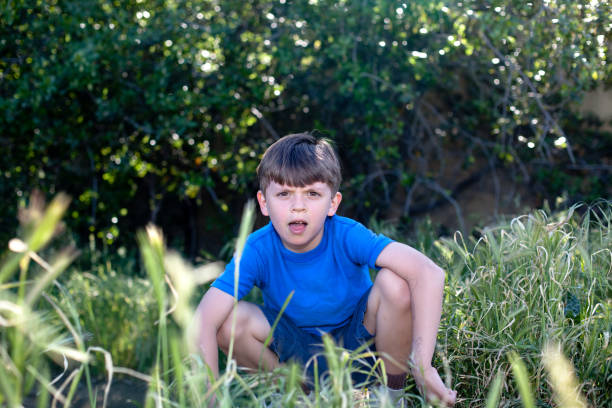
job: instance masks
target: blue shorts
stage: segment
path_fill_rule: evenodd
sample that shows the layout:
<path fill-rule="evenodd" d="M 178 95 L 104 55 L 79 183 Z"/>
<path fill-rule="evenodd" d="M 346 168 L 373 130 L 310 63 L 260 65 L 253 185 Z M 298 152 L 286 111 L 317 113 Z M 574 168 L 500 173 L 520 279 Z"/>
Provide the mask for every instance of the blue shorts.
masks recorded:
<path fill-rule="evenodd" d="M 321 336 L 307 332 L 296 326 L 292 320 L 282 315 L 274 331 L 272 340 L 268 347 L 277 355 L 281 363 L 290 361 L 299 363 L 306 368 L 307 383 L 311 383 L 314 376 L 314 356 L 317 360 L 319 378 L 323 378 L 327 371 L 327 361 L 322 354 L 323 348 Z M 347 350 L 355 350 L 368 343 L 368 350 L 375 351 L 373 340 L 374 336 L 368 332 L 363 323 L 365 313 L 371 288 L 360 299 L 352 315 L 346 324 L 327 333 L 334 339 L 335 343 Z M 263 312 L 272 328 L 279 312 L 263 306 L 259 306 Z M 353 380 L 355 384 L 363 383 L 369 377 L 359 369 L 353 373 Z M 372 357 L 367 363 L 370 367 L 375 361 Z"/>

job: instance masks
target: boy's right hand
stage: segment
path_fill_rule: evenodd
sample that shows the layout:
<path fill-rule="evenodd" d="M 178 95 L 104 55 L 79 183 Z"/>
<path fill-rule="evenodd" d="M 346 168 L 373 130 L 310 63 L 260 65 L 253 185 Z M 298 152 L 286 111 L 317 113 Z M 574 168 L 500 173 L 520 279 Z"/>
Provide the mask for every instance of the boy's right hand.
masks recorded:
<path fill-rule="evenodd" d="M 432 366 L 428 366 L 422 370 L 416 367 L 412 368 L 412 374 L 421 393 L 425 395 L 427 400 L 431 402 L 441 401 L 445 406 L 450 407 L 454 405 L 456 401 L 457 392 L 446 387 L 439 375 L 437 370 Z"/>

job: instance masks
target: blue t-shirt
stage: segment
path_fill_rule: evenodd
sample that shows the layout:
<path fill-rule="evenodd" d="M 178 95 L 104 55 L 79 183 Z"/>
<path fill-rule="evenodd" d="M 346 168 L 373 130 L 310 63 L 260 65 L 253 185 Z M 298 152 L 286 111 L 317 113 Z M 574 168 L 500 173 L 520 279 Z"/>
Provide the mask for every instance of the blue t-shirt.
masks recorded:
<path fill-rule="evenodd" d="M 369 268 L 376 268 L 375 263 L 380 253 L 392 240 L 383 235 L 377 235 L 356 221 L 335 215 L 326 219 L 322 239 L 317 247 L 305 253 L 297 253 L 286 249 L 271 223 L 254 232 L 248 237 L 239 265 L 238 299 L 243 298 L 255 285 L 262 290 L 265 305 L 274 310 L 280 310 L 290 292 L 295 291 L 284 313 L 288 317 L 299 327 L 311 333 L 327 332 L 346 323 L 352 314 L 359 300 L 372 284 L 369 273 Z M 235 259 L 233 258 L 221 276 L 211 285 L 233 296 L 234 286 Z"/>

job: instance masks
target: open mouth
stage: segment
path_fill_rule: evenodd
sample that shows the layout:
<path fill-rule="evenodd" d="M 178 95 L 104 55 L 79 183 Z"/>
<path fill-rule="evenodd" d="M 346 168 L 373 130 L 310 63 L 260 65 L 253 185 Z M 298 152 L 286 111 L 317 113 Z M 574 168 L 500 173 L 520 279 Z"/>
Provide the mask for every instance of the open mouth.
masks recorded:
<path fill-rule="evenodd" d="M 304 221 L 294 221 L 289 223 L 289 227 L 290 231 L 294 234 L 301 234 L 305 229 L 307 225 L 308 224 Z"/>

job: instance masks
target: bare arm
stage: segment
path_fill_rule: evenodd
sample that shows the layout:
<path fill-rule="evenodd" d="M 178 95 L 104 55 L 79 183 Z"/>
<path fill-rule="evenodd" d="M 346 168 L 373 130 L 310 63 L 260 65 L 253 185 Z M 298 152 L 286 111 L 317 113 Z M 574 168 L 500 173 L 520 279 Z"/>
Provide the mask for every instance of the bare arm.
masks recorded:
<path fill-rule="evenodd" d="M 211 287 L 203 297 L 196 311 L 197 319 L 197 333 L 198 349 L 203 356 L 205 362 L 211 369 L 217 378 L 219 373 L 218 358 L 218 352 L 217 333 L 222 324 L 229 316 L 233 306 L 233 297 L 217 288 Z"/>
<path fill-rule="evenodd" d="M 413 334 L 412 351 L 414 363 L 426 366 L 430 365 L 433 357 L 441 314 L 444 284 L 444 271 L 423 254 L 407 245 L 395 242 L 390 244 L 382 251 L 377 260 L 377 266 L 388 268 L 406 280 L 409 286 L 413 301 Z"/>
<path fill-rule="evenodd" d="M 413 365 L 412 372 L 418 385 L 448 405 L 453 405 L 456 397 L 456 392 L 445 387 L 436 369 L 432 367 L 432 362 L 442 310 L 445 272 L 425 255 L 405 244 L 393 242 L 380 253 L 376 265 L 388 269 L 405 279 L 409 286 L 412 300 L 412 361 Z"/>

